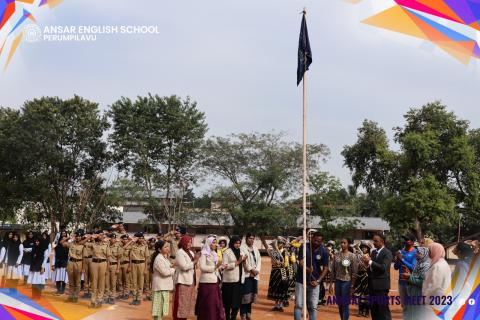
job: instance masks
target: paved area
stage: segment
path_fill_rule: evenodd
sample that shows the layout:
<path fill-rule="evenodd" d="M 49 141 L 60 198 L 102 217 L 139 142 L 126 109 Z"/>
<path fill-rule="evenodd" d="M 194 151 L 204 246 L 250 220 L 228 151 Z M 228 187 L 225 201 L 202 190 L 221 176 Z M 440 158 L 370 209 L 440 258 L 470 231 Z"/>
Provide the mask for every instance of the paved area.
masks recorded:
<path fill-rule="evenodd" d="M 46 288 L 40 304 L 53 311 L 63 319 L 68 320 L 137 320 L 150 319 L 151 302 L 144 300 L 140 306 L 130 306 L 129 302 L 119 301 L 116 305 L 110 306 L 105 306 L 100 309 L 92 309 L 88 308 L 89 300 L 80 300 L 78 304 L 65 303 L 66 296 L 55 296 L 53 287 L 50 286 Z M 293 300 L 290 305 L 284 312 L 272 312 L 273 302 L 266 299 L 270 269 L 270 259 L 267 257 L 263 257 L 259 297 L 258 302 L 254 305 L 253 316 L 254 319 L 273 319 L 278 320 L 289 319 L 293 319 Z M 319 312 L 318 319 L 327 320 L 339 319 L 337 306 L 321 306 Z M 398 274 L 392 267 L 392 286 L 391 295 L 397 295 L 397 284 Z M 393 319 L 402 319 L 401 306 L 391 306 Z M 350 319 L 367 319 L 363 317 L 356 317 L 357 311 L 357 306 L 350 306 L 351 315 Z M 29 296 L 31 292 L 27 288 L 20 286 L 19 291 Z M 164 319 L 170 320 L 172 317 L 165 317 Z"/>

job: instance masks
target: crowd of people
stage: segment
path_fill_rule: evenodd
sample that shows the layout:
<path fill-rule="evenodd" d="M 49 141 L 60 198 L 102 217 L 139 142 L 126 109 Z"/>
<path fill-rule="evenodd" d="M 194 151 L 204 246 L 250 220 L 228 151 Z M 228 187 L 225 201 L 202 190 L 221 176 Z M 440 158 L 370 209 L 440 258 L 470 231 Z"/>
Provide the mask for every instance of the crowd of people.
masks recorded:
<path fill-rule="evenodd" d="M 452 272 L 445 258 L 446 253 L 443 245 L 435 242 L 429 238 L 419 241 L 411 234 L 402 237 L 404 247 L 393 254 L 385 245 L 385 237 L 381 234 L 375 234 L 371 241 L 363 241 L 353 244 L 351 240 L 346 238 L 340 239 L 339 248 L 332 239 L 324 246 L 322 234 L 312 231 L 306 244 L 307 257 L 303 260 L 303 250 L 301 237 L 290 239 L 279 237 L 273 241 L 269 253 L 272 263 L 268 292 L 268 298 L 276 302 L 273 311 L 282 312 L 284 307 L 292 297 L 291 292 L 295 292 L 294 297 L 295 302 L 294 319 L 298 320 L 302 318 L 303 299 L 303 263 L 306 263 L 307 277 L 307 308 L 310 319 L 316 319 L 319 307 L 327 303 L 325 297 L 327 289 L 333 299 L 328 303 L 338 305 L 339 319 L 349 320 L 351 304 L 356 305 L 358 309 L 358 316 L 376 319 L 391 319 L 390 304 L 401 304 L 404 319 L 436 319 L 433 309 L 440 310 L 452 301 L 461 291 L 470 292 L 473 283 L 469 283 L 467 276 L 474 263 L 478 263 L 480 248 L 478 240 L 462 242 L 455 247 L 454 253 L 458 256 L 459 260 Z M 392 263 L 394 268 L 399 271 L 398 294 L 394 295 L 390 291 L 390 270 Z"/>
<path fill-rule="evenodd" d="M 32 299 L 39 299 L 47 282 L 51 281 L 55 286 L 57 295 L 67 294 L 66 302 L 77 303 L 82 290 L 81 298 L 90 299 L 90 308 L 98 308 L 105 304 L 115 304 L 117 300 L 131 300 L 130 304 L 136 306 L 147 300 L 152 300 L 151 312 L 153 319 L 160 319 L 172 312 L 173 319 L 185 319 L 195 314 L 198 320 L 234 320 L 239 315 L 242 320 L 252 319 L 252 304 L 256 301 L 262 264 L 260 252 L 254 244 L 255 236 L 247 233 L 244 240 L 237 236 L 226 237 L 206 236 L 200 251 L 194 252 L 192 236 L 187 235 L 184 227 L 146 239 L 142 232 L 129 235 L 121 223 L 104 230 L 97 227 L 90 231 L 79 229 L 70 235 L 63 226 L 51 243 L 48 232 L 41 233 L 27 232 L 22 242 L 17 232 L 7 232 L 1 242 L 0 257 L 2 280 L 1 286 L 15 287 L 21 283 L 32 287 Z M 273 311 L 280 312 L 294 299 L 294 319 L 301 320 L 304 302 L 310 319 L 316 319 L 319 306 L 327 303 L 327 291 L 333 297 L 341 320 L 348 320 L 351 304 L 358 305 L 358 315 L 374 319 L 390 319 L 390 266 L 399 270 L 398 297 L 403 310 L 404 319 L 429 319 L 430 306 L 414 302 L 421 297 L 445 296 L 453 279 L 466 278 L 474 256 L 479 254 L 478 241 L 459 243 L 454 251 L 460 260 L 452 274 L 445 257 L 445 248 L 429 239 L 419 242 L 411 234 L 403 237 L 404 247 L 393 254 L 385 245 L 385 237 L 381 234 L 374 235 L 372 241 L 363 241 L 355 244 L 348 238 L 340 239 L 338 248 L 333 240 L 324 245 L 322 234 L 312 229 L 306 242 L 300 237 L 278 237 L 271 242 L 267 252 L 272 261 L 267 297 L 274 302 Z M 303 301 L 303 267 L 305 263 L 307 300 Z M 304 258 L 303 245 L 307 252 Z"/>

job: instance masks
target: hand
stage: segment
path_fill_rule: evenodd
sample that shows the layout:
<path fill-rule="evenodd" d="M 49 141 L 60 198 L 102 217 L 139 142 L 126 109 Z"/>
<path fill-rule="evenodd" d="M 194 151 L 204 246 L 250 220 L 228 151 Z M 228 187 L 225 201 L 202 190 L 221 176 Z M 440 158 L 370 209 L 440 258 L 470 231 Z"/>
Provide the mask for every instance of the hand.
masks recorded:
<path fill-rule="evenodd" d="M 50 271 L 52 271 L 56 270 L 55 269 L 54 265 L 53 267 L 52 265 L 50 269 L 52 270 Z"/>
<path fill-rule="evenodd" d="M 399 250 L 396 255 L 397 260 L 401 261 L 403 258 L 403 256 L 401 252 Z"/>
<path fill-rule="evenodd" d="M 316 280 L 314 280 L 310 282 L 310 285 L 314 288 L 319 284 Z"/>
<path fill-rule="evenodd" d="M 307 275 L 312 273 L 312 268 L 311 267 L 307 267 L 306 270 Z"/>
<path fill-rule="evenodd" d="M 243 255 L 245 256 L 242 256 L 241 260 L 242 258 L 242 262 L 246 260 L 247 259 L 247 255 Z"/>
<path fill-rule="evenodd" d="M 402 273 L 404 274 L 400 275 L 400 278 L 403 280 L 409 280 L 410 278 L 410 273 Z"/>
<path fill-rule="evenodd" d="M 128 273 L 132 272 L 131 271 L 131 267 L 128 267 L 126 271 Z"/>
<path fill-rule="evenodd" d="M 42 267 L 40 273 L 41 274 L 43 274 L 45 272 L 45 268 Z"/>
<path fill-rule="evenodd" d="M 329 294 L 332 295 L 333 295 L 334 291 L 333 289 L 333 285 L 330 285 L 328 289 Z"/>
<path fill-rule="evenodd" d="M 148 272 L 148 268 L 145 268 L 144 273 L 144 275 L 147 275 L 149 271 Z"/>
<path fill-rule="evenodd" d="M 362 260 L 366 267 L 367 265 L 368 267 L 370 260 L 371 262 L 371 258 L 368 256 L 364 256 L 362 259 Z"/>
<path fill-rule="evenodd" d="M 120 273 L 120 269 L 118 266 L 116 269 L 116 272 L 114 273 L 119 274 Z"/>
<path fill-rule="evenodd" d="M 176 267 L 176 265 L 177 265 L 175 260 L 174 260 L 172 261 L 171 262 L 171 267 Z"/>
<path fill-rule="evenodd" d="M 21 264 L 17 263 L 16 262 L 15 267 L 17 267 Z"/>

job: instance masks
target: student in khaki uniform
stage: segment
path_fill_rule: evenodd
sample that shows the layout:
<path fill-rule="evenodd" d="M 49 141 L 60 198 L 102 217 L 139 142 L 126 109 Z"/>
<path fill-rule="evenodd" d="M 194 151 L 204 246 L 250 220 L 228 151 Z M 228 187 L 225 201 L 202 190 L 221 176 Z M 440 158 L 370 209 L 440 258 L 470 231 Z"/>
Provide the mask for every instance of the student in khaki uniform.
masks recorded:
<path fill-rule="evenodd" d="M 116 239 L 116 234 L 109 234 L 109 240 L 110 252 L 111 254 L 109 260 L 109 266 L 108 268 L 106 285 L 107 301 L 108 304 L 114 304 L 115 294 L 116 294 L 117 278 L 120 272 L 120 261 L 123 253 L 123 249 L 119 239 Z"/>
<path fill-rule="evenodd" d="M 120 261 L 120 273 L 118 278 L 119 280 L 121 290 L 121 294 L 119 295 L 119 299 L 128 300 L 131 288 L 131 273 L 129 269 L 130 261 L 130 250 L 133 243 L 129 239 L 128 235 L 122 235 L 121 238 L 122 253 Z"/>
<path fill-rule="evenodd" d="M 92 249 L 92 259 L 90 267 L 91 271 L 92 295 L 90 307 L 96 307 L 98 308 L 102 306 L 104 292 L 105 286 L 106 274 L 108 266 L 108 259 L 110 256 L 110 249 L 108 243 L 104 241 L 104 233 L 100 230 L 92 237 L 95 241 L 86 245 Z"/>
<path fill-rule="evenodd" d="M 147 245 L 144 238 L 143 233 L 140 232 L 135 234 L 135 236 L 132 240 L 136 241 L 132 244 L 130 252 L 130 263 L 129 267 L 132 273 L 132 288 L 134 295 L 134 299 L 131 304 L 134 305 L 140 305 L 140 298 L 143 292 L 144 279 L 145 275 L 148 271 L 147 265 L 148 249 Z"/>
<path fill-rule="evenodd" d="M 90 299 L 91 299 L 91 276 L 90 269 L 92 257 L 92 248 L 89 246 L 85 246 L 83 254 L 83 258 L 84 280 L 84 293 L 83 298 Z M 93 232 L 89 231 L 88 231 L 85 236 L 86 240 L 87 238 L 87 243 L 91 243 L 93 241 L 91 237 Z"/>
<path fill-rule="evenodd" d="M 68 254 L 69 258 L 68 260 L 67 271 L 69 282 L 69 297 L 67 298 L 67 302 L 77 302 L 80 289 L 80 284 L 83 267 L 83 258 L 84 244 L 87 240 L 82 240 L 83 232 L 84 230 L 80 229 L 75 232 L 75 235 L 70 238 L 71 241 L 68 241 L 68 238 L 64 238 L 60 241 L 60 245 L 69 249 Z"/>
<path fill-rule="evenodd" d="M 114 230 L 114 234 L 116 234 L 117 239 L 119 239 L 124 235 L 128 235 L 126 231 L 125 226 L 124 224 L 120 223 L 121 224 L 116 224 L 112 225 L 112 227 L 115 231 Z"/>
<path fill-rule="evenodd" d="M 145 275 L 144 284 L 144 292 L 146 295 L 146 300 L 151 300 L 151 295 L 152 277 L 151 264 L 153 263 L 152 258 L 152 256 L 155 250 L 155 238 L 150 238 L 148 241 L 148 248 L 147 263 L 147 267 L 148 271 Z"/>

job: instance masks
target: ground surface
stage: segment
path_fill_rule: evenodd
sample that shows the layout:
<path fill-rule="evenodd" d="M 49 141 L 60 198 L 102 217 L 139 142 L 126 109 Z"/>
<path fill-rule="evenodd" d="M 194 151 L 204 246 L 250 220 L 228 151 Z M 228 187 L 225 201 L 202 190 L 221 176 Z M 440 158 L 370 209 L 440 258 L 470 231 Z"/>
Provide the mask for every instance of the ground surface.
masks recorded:
<path fill-rule="evenodd" d="M 80 300 L 78 304 L 65 303 L 66 296 L 54 296 L 53 289 L 50 285 L 46 289 L 40 304 L 46 307 L 50 310 L 55 309 L 57 315 L 61 316 L 62 319 L 71 320 L 83 319 L 88 320 L 130 320 L 150 319 L 151 302 L 144 300 L 140 306 L 130 306 L 129 302 L 119 301 L 116 305 L 110 306 L 106 306 L 101 309 L 88 309 L 89 300 Z M 289 319 L 293 319 L 293 306 L 295 302 L 291 301 L 290 305 L 283 313 L 271 311 L 273 305 L 272 301 L 266 299 L 270 269 L 270 261 L 267 256 L 262 259 L 262 270 L 261 274 L 259 298 L 257 302 L 254 306 L 253 315 L 253 319 L 273 319 L 278 320 Z M 319 310 L 318 319 L 327 320 L 339 319 L 338 310 L 336 306 L 322 306 Z M 391 273 L 392 285 L 391 295 L 398 295 L 397 286 L 398 273 L 392 268 Z M 392 306 L 392 319 L 402 319 L 401 306 Z M 356 317 L 357 311 L 357 306 L 351 306 L 350 311 L 351 315 L 350 319 L 367 319 L 363 317 Z M 20 285 L 19 291 L 29 296 L 31 292 Z M 172 319 L 170 316 L 163 319 Z"/>

